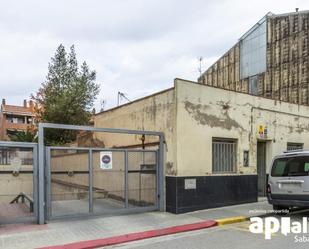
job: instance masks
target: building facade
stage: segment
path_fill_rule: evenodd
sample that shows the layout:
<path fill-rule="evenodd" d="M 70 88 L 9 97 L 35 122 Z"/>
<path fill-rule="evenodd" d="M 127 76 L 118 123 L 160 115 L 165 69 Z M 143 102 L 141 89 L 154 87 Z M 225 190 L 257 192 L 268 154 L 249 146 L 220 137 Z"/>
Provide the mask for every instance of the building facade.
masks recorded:
<path fill-rule="evenodd" d="M 165 161 L 165 184 L 166 210 L 175 213 L 181 213 L 195 210 L 257 201 L 258 196 L 264 196 L 266 191 L 266 183 L 267 175 L 272 158 L 279 153 L 288 149 L 309 147 L 309 107 L 226 90 L 193 82 L 177 79 L 174 83 L 174 87 L 113 109 L 96 114 L 94 121 L 94 127 L 105 127 L 144 130 L 163 131 L 165 135 L 166 150 Z M 96 139 L 103 141 L 106 147 L 134 147 L 141 146 L 141 136 L 122 137 L 118 139 L 107 134 L 95 134 Z M 143 146 L 155 147 L 157 141 L 151 137 L 143 141 Z"/>
<path fill-rule="evenodd" d="M 2 101 L 0 113 L 0 140 L 9 140 L 9 134 L 13 134 L 17 131 L 26 131 L 31 128 L 31 127 L 34 123 L 35 114 L 34 113 L 34 103 L 30 100 L 28 103 L 25 99 L 22 106 L 12 105 L 10 105 L 6 104 L 6 100 L 4 98 Z"/>
<path fill-rule="evenodd" d="M 309 11 L 297 11 L 293 13 L 278 14 L 269 13 L 240 38 L 238 42 L 200 76 L 198 82 L 204 84 L 218 87 L 230 90 L 237 91 L 298 104 L 309 105 L 309 52 L 308 48 L 309 44 Z"/>

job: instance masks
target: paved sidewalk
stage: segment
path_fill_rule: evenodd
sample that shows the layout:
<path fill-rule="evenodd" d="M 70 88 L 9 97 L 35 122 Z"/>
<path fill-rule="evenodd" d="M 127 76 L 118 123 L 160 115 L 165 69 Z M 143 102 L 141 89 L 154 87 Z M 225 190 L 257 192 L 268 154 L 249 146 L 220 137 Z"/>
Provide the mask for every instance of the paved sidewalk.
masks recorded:
<path fill-rule="evenodd" d="M 184 214 L 176 215 L 170 213 L 158 212 L 154 212 L 108 217 L 102 217 L 102 216 L 79 220 L 56 221 L 43 226 L 35 225 L 12 225 L 0 226 L 0 248 L 23 248 L 27 249 L 48 246 L 64 244 L 86 240 L 98 239 L 155 229 L 165 228 L 173 226 L 195 223 L 207 220 L 211 220 L 227 218 L 238 216 L 243 216 L 247 217 L 264 215 L 266 210 L 271 210 L 271 207 L 265 200 L 260 202 L 220 208 L 198 211 Z"/>

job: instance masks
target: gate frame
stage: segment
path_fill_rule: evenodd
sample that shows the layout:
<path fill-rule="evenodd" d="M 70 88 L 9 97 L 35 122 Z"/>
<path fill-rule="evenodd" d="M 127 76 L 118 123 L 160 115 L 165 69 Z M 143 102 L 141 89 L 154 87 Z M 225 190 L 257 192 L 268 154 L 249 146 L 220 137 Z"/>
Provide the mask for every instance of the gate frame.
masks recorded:
<path fill-rule="evenodd" d="M 46 165 L 46 149 L 44 143 L 44 129 L 48 128 L 53 129 L 81 130 L 85 131 L 100 132 L 112 133 L 125 134 L 146 135 L 155 136 L 159 137 L 159 147 L 157 155 L 158 159 L 157 163 L 158 167 L 157 172 L 157 209 L 160 211 L 164 211 L 164 206 L 165 202 L 164 197 L 164 173 L 163 169 L 164 165 L 164 133 L 162 132 L 149 131 L 133 130 L 126 129 L 104 128 L 98 128 L 89 126 L 71 125 L 62 124 L 46 123 L 39 123 L 38 126 L 38 186 L 38 224 L 44 224 L 47 218 L 45 213 L 47 206 L 45 202 L 45 197 L 46 191 L 45 187 Z M 88 154 L 92 155 L 92 150 Z M 91 166 L 93 162 L 89 162 Z M 107 150 L 109 148 L 104 148 Z M 127 152 L 125 157 L 127 157 Z M 88 216 L 92 214 L 90 213 Z"/>
<path fill-rule="evenodd" d="M 40 204 L 39 197 L 39 187 L 38 189 L 39 183 L 39 179 L 38 168 L 39 170 L 38 163 L 38 144 L 36 143 L 28 142 L 24 142 L 4 141 L 0 141 L 0 147 L 21 148 L 28 148 L 32 149 L 33 156 L 33 163 L 32 167 L 33 173 L 32 172 L 33 182 L 33 217 L 36 222 L 40 224 L 38 214 L 39 216 L 39 211 L 40 207 L 39 202 Z M 20 219 L 23 220 L 23 218 Z"/>

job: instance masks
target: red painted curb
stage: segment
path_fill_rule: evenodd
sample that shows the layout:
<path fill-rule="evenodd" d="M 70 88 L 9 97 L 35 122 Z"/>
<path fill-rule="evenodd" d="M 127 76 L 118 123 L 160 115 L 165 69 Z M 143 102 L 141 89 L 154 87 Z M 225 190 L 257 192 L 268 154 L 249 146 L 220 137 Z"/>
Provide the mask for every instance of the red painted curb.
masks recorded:
<path fill-rule="evenodd" d="M 63 245 L 43 247 L 39 249 L 90 249 L 100 247 L 113 245 L 139 240 L 155 237 L 190 231 L 208 228 L 216 226 L 218 222 L 211 220 L 208 221 L 206 221 L 195 223 L 189 224 L 170 227 L 166 228 L 133 233 L 117 236 L 107 238 L 92 240 L 77 242 Z"/>

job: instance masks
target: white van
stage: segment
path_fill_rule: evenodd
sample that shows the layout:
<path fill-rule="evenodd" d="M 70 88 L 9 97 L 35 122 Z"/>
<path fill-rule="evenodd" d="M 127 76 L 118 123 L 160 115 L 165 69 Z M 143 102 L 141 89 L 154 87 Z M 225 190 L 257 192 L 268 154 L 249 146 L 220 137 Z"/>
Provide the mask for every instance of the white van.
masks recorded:
<path fill-rule="evenodd" d="M 273 205 L 273 210 L 278 210 L 290 208 L 295 207 L 309 207 L 309 150 L 297 150 L 293 151 L 288 151 L 282 154 L 277 156 L 273 159 L 270 171 L 268 180 L 267 193 L 268 202 Z"/>

